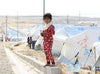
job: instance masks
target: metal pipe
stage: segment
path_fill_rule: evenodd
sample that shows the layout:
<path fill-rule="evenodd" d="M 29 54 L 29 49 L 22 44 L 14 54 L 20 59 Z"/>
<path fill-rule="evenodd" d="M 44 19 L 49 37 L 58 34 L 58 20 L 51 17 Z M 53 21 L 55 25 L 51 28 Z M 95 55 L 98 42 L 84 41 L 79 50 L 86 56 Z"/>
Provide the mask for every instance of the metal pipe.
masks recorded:
<path fill-rule="evenodd" d="M 45 0 L 43 0 L 43 16 L 45 13 Z M 44 21 L 43 20 L 43 25 L 45 25 Z"/>
<path fill-rule="evenodd" d="M 45 13 L 45 0 L 43 0 L 43 16 Z"/>

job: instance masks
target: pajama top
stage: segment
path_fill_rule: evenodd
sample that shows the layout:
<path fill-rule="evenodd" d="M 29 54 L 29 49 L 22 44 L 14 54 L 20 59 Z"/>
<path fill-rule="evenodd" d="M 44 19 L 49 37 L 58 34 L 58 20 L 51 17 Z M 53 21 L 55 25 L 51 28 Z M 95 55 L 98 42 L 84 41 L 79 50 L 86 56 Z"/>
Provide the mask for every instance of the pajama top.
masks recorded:
<path fill-rule="evenodd" d="M 53 41 L 53 36 L 55 33 L 55 27 L 52 25 L 51 25 L 45 30 L 42 31 L 47 34 L 46 35 L 44 38 L 43 36 L 44 40 L 43 38 L 44 42 Z"/>

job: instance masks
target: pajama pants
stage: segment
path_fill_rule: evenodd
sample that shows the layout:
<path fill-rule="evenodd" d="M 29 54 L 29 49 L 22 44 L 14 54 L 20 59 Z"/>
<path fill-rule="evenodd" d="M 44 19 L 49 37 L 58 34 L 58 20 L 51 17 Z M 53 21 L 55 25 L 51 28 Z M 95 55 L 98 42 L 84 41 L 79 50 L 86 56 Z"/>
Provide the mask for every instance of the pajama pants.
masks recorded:
<path fill-rule="evenodd" d="M 55 65 L 54 58 L 52 55 L 52 47 L 53 41 L 47 41 L 49 42 L 45 42 L 43 43 L 44 47 L 44 52 L 46 56 L 47 63 L 49 64 L 51 61 L 53 65 L 54 63 Z"/>

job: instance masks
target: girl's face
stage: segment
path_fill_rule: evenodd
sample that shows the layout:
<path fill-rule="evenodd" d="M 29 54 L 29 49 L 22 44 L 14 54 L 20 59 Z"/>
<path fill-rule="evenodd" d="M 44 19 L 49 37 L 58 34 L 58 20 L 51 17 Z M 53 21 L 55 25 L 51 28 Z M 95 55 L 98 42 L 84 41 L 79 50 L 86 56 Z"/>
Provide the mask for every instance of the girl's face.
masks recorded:
<path fill-rule="evenodd" d="M 51 22 L 51 19 L 47 17 L 44 19 L 45 24 L 46 23 L 47 24 Z"/>

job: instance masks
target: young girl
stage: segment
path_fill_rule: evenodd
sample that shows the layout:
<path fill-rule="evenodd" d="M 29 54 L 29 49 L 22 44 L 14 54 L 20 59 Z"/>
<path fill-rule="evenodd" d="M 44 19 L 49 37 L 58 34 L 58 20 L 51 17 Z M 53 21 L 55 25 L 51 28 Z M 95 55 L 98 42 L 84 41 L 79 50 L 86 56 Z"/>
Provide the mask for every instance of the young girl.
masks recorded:
<path fill-rule="evenodd" d="M 45 27 L 44 25 L 43 30 L 41 34 L 41 35 L 43 38 L 44 54 L 45 52 L 47 63 L 44 67 L 46 66 L 50 66 L 50 61 L 52 64 L 52 66 L 55 66 L 54 56 L 53 58 L 52 54 L 52 50 L 53 40 L 53 36 L 55 33 L 55 28 L 52 24 L 51 22 L 52 20 L 52 15 L 49 13 L 48 13 L 44 15 L 43 18 L 43 19 L 45 23 Z"/>

